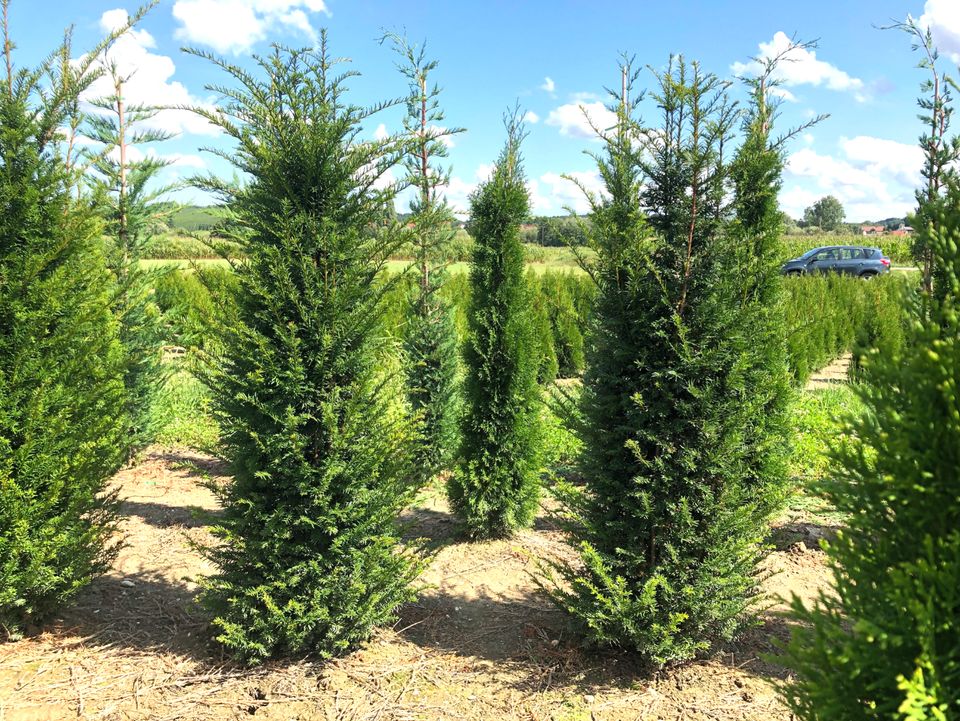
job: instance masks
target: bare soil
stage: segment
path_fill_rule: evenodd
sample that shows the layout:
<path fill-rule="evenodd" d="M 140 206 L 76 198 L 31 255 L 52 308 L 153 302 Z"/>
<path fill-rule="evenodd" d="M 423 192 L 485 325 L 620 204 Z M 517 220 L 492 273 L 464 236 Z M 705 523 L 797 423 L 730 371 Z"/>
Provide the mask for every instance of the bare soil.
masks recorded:
<path fill-rule="evenodd" d="M 805 387 L 806 390 L 816 390 L 838 385 L 846 384 L 849 380 L 849 371 L 852 360 L 852 354 L 846 353 L 811 375 Z"/>
<path fill-rule="evenodd" d="M 95 581 L 63 616 L 36 635 L 0 646 L 0 721 L 71 719 L 302 719 L 366 721 L 422 720 L 641 721 L 663 719 L 785 721 L 791 717 L 775 696 L 773 684 L 788 681 L 785 670 L 764 658 L 790 632 L 777 600 L 740 641 L 703 660 L 658 672 L 643 668 L 627 654 L 601 653 L 583 647 L 562 616 L 539 594 L 530 574 L 539 558 L 569 552 L 544 514 L 533 529 L 504 542 L 470 543 L 461 540 L 439 492 L 424 495 L 408 515 L 413 535 L 429 538 L 437 554 L 424 579 L 427 586 L 418 602 L 403 608 L 396 626 L 378 632 L 368 644 L 346 657 L 323 665 L 306 659 L 272 663 L 256 669 L 241 668 L 221 656 L 194 604 L 195 579 L 211 570 L 192 544 L 207 537 L 206 518 L 194 510 L 216 511 L 216 503 L 204 480 L 222 480 L 223 468 L 215 460 L 189 451 L 153 449 L 140 466 L 122 471 L 114 480 L 124 496 L 126 546 L 109 574 Z M 802 511 L 793 511 L 775 527 L 772 538 L 776 548 L 766 563 L 773 576 L 764 583 L 770 595 L 812 597 L 826 585 L 827 572 L 818 540 L 833 531 Z"/>

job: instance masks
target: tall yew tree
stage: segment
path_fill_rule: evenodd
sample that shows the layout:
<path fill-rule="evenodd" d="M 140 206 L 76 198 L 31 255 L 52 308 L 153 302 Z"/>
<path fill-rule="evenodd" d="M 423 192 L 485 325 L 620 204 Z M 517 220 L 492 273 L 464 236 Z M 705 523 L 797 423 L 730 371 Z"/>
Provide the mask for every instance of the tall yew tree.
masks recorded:
<path fill-rule="evenodd" d="M 41 621 L 109 565 L 117 548 L 111 541 L 116 524 L 116 501 L 105 489 L 106 481 L 121 463 L 126 421 L 124 409 L 123 356 L 116 320 L 110 309 L 111 283 L 100 249 L 102 227 L 90 203 L 73 195 L 79 181 L 69 162 L 59 130 L 69 126 L 78 95 L 93 81 L 89 58 L 71 64 L 69 39 L 38 68 L 15 68 L 7 18 L 8 2 L 3 2 L 4 57 L 7 72 L 0 86 L 0 637 L 10 637 Z"/>
<path fill-rule="evenodd" d="M 206 55 L 229 76 L 231 84 L 212 88 L 223 98 L 215 110 L 197 110 L 236 143 L 233 150 L 224 153 L 247 178 L 240 186 L 210 178 L 201 184 L 223 197 L 243 238 L 247 259 L 237 267 L 239 287 L 235 322 L 223 330 L 222 350 L 207 375 L 234 480 L 223 492 L 224 514 L 214 531 L 222 542 L 208 551 L 220 571 L 204 581 L 202 600 L 220 631 L 218 639 L 231 653 L 253 663 L 273 655 L 308 653 L 326 657 L 340 653 L 366 638 L 373 627 L 390 621 L 397 606 L 413 597 L 411 583 L 422 567 L 418 555 L 401 545 L 395 518 L 414 493 L 413 430 L 401 383 L 384 368 L 383 356 L 393 351 L 380 331 L 384 294 L 391 287 L 376 278 L 402 238 L 395 227 L 383 225 L 383 208 L 393 204 L 394 188 L 379 181 L 406 151 L 398 137 L 368 142 L 361 139 L 362 124 L 385 105 L 361 108 L 348 102 L 346 82 L 355 74 L 330 58 L 325 31 L 316 50 L 275 49 L 250 71 Z"/>
<path fill-rule="evenodd" d="M 654 97 L 662 118 L 657 129 L 644 129 L 634 117 L 636 75 L 629 60 L 621 65 L 623 84 L 610 109 L 616 113 L 616 127 L 600 130 L 606 151 L 596 159 L 606 194 L 590 195 L 593 223 L 585 232 L 596 257 L 584 266 L 599 286 L 588 337 L 588 366 L 582 395 L 584 487 L 561 486 L 572 537 L 578 542 L 580 564 L 552 566 L 560 577 L 544 580 L 555 601 L 577 617 L 595 642 L 632 649 L 656 664 L 685 659 L 736 633 L 758 594 L 756 571 L 769 516 L 782 497 L 787 373 L 776 264 L 779 223 L 776 200 L 782 158 L 770 135 L 767 88 L 758 83 L 751 111 L 745 117 L 745 138 L 736 157 L 729 157 L 738 114 L 728 99 L 727 83 L 676 57 L 659 73 Z"/>
<path fill-rule="evenodd" d="M 942 721 L 960 718 L 960 407 L 960 177 L 938 160 L 947 149 L 960 147 L 954 139 L 921 137 L 927 168 L 935 173 L 917 193 L 920 203 L 915 221 L 925 264 L 921 292 L 910 298 L 910 320 L 905 344 L 868 350 L 863 361 L 862 383 L 855 386 L 866 407 L 862 416 L 849 420 L 845 443 L 835 449 L 833 471 L 819 489 L 826 502 L 845 515 L 845 526 L 826 547 L 833 577 L 832 589 L 808 605 L 793 599 L 794 627 L 784 660 L 796 673 L 796 683 L 780 687 L 782 695 L 799 720 L 840 721 L 892 719 Z M 930 110 L 947 99 L 942 95 L 925 106 Z M 939 111 L 949 118 L 951 108 L 944 106 Z"/>
<path fill-rule="evenodd" d="M 468 534 L 476 538 L 504 536 L 530 524 L 535 514 L 540 491 L 541 439 L 539 418 L 541 400 L 537 377 L 540 365 L 539 340 L 535 336 L 531 307 L 533 299 L 525 278 L 524 256 L 519 227 L 529 214 L 529 200 L 522 170 L 520 146 L 524 135 L 518 112 L 506 117 L 508 139 L 489 180 L 481 184 L 471 197 L 470 231 L 476 243 L 470 271 L 472 292 L 469 313 L 469 333 L 465 353 L 466 366 L 465 405 L 461 428 L 462 441 L 457 466 L 448 484 L 448 494 L 452 507 L 465 524 Z"/>
<path fill-rule="evenodd" d="M 388 35 L 401 59 L 398 67 L 410 84 L 404 128 L 411 141 L 404 162 L 406 181 L 414 191 L 408 219 L 411 228 L 418 281 L 403 335 L 406 354 L 409 395 L 412 407 L 422 418 L 422 437 L 418 458 L 425 481 L 448 467 L 457 444 L 458 368 L 457 336 L 451 309 L 440 293 L 451 243 L 455 236 L 454 216 L 441 191 L 450 182 L 450 169 L 440 164 L 447 155 L 447 142 L 463 129 L 441 127 L 445 116 L 439 103 L 440 87 L 430 84 L 430 76 L 438 63 L 425 57 L 425 44 L 413 47 L 406 37 Z"/>

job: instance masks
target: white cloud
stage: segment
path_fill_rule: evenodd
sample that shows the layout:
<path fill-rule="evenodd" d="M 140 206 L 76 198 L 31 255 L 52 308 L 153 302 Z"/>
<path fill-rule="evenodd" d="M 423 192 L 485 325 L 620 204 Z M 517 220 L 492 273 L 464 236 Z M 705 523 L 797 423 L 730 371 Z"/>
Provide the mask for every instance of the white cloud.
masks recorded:
<path fill-rule="evenodd" d="M 375 130 L 373 135 L 374 139 L 379 141 L 384 140 L 389 137 L 389 133 L 384 123 L 380 123 Z"/>
<path fill-rule="evenodd" d="M 469 210 L 469 196 L 475 189 L 478 183 L 467 181 L 458 176 L 453 176 L 444 190 L 444 197 L 458 216 L 465 216 Z"/>
<path fill-rule="evenodd" d="M 583 192 L 577 183 L 589 192 L 602 195 L 604 186 L 601 179 L 596 171 L 574 171 L 563 175 L 551 172 L 546 173 L 540 176 L 539 180 L 545 187 L 544 195 L 551 203 L 550 213 L 555 214 L 562 213 L 566 208 L 570 208 L 579 214 L 589 212 L 589 204 Z"/>
<path fill-rule="evenodd" d="M 804 209 L 824 195 L 834 195 L 845 207 L 847 220 L 853 222 L 899 216 L 911 211 L 915 205 L 914 190 L 921 181 L 922 153 L 918 147 L 885 139 L 866 136 L 840 139 L 840 157 L 822 154 L 808 147 L 797 151 L 789 156 L 785 173 L 788 186 L 780 196 L 780 205 L 794 217 L 801 217 Z"/>
<path fill-rule="evenodd" d="M 206 162 L 202 157 L 196 154 L 172 153 L 158 156 L 164 159 L 170 161 L 174 167 L 194 168 L 201 169 L 206 168 Z M 153 149 L 148 150 L 148 155 L 153 155 Z"/>
<path fill-rule="evenodd" d="M 803 136 L 804 143 L 808 145 L 812 145 L 815 141 L 815 136 L 811 133 L 805 133 Z"/>
<path fill-rule="evenodd" d="M 955 0 L 927 0 L 924 7 L 924 12 L 918 21 L 921 26 L 930 29 L 934 42 L 940 51 L 949 55 L 953 62 L 960 63 L 960 4 Z"/>
<path fill-rule="evenodd" d="M 864 83 L 861 79 L 851 76 L 830 63 L 818 59 L 814 50 L 802 48 L 795 48 L 786 55 L 774 71 L 774 77 L 786 86 L 797 86 L 804 85 L 823 86 L 831 90 L 852 92 L 859 102 L 867 99 L 864 89 Z M 770 42 L 759 44 L 759 58 L 768 59 L 778 56 L 790 47 L 791 40 L 783 31 L 777 31 Z M 730 68 L 735 75 L 756 75 L 763 69 L 761 64 L 757 59 L 746 63 L 736 62 Z M 789 99 L 795 99 L 791 93 Z"/>
<path fill-rule="evenodd" d="M 788 102 L 797 102 L 797 97 L 792 92 L 781 86 L 775 86 L 770 89 L 770 94 L 774 96 L 782 99 Z"/>
<path fill-rule="evenodd" d="M 164 106 L 169 107 L 206 105 L 200 99 L 192 95 L 182 83 L 173 79 L 176 67 L 171 57 L 151 52 L 156 45 L 153 37 L 145 30 L 133 29 L 117 39 L 106 56 L 97 62 L 115 63 L 120 75 L 128 78 L 124 88 L 125 101 L 130 105 Z M 188 133 L 208 135 L 217 135 L 219 130 L 189 110 L 162 109 L 151 119 L 144 122 L 143 126 L 171 133 Z M 110 77 L 105 75 L 97 79 L 81 96 L 81 100 L 87 101 L 112 95 L 114 91 Z M 123 26 L 128 18 L 124 9 L 106 11 L 101 17 L 100 26 L 107 32 Z"/>
<path fill-rule="evenodd" d="M 480 163 L 475 172 L 475 177 L 477 181 L 484 182 L 490 179 L 495 168 L 495 165 L 491 163 Z"/>
<path fill-rule="evenodd" d="M 324 0 L 175 0 L 172 12 L 179 25 L 174 35 L 178 39 L 212 47 L 218 52 L 238 54 L 249 50 L 256 43 L 264 40 L 277 31 L 293 31 L 306 36 L 312 41 L 315 37 L 315 32 L 307 13 L 329 13 Z"/>
<path fill-rule="evenodd" d="M 922 181 L 921 171 L 924 160 L 923 151 L 918 145 L 901 143 L 891 140 L 865 136 L 858 136 L 851 139 L 842 138 L 840 142 L 842 150 L 850 162 L 867 170 L 870 174 L 893 180 L 912 189 L 918 187 Z"/>
<path fill-rule="evenodd" d="M 545 121 L 546 125 L 558 127 L 561 135 L 565 136 L 598 140 L 596 129 L 603 130 L 613 127 L 616 123 L 616 114 L 612 112 L 600 101 L 585 103 L 570 103 L 562 105 L 551 111 Z"/>
<path fill-rule="evenodd" d="M 551 94 L 555 92 L 555 82 L 551 77 L 547 76 L 544 80 L 544 83 L 539 87 L 543 90 Z"/>
<path fill-rule="evenodd" d="M 524 122 L 535 124 L 539 122 L 540 118 L 534 111 L 527 111 L 523 117 Z"/>

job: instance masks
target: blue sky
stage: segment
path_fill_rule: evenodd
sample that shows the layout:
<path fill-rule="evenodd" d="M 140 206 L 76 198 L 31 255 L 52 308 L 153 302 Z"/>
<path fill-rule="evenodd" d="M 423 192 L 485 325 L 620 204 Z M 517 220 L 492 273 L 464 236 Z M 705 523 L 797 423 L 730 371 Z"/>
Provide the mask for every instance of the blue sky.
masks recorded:
<path fill-rule="evenodd" d="M 915 101 L 922 76 L 906 35 L 876 28 L 911 14 L 932 28 L 947 68 L 960 63 L 960 0 L 845 0 L 774 3 L 766 1 L 675 0 L 671 3 L 558 1 L 550 2 L 388 2 L 381 0 L 163 0 L 136 29 L 113 48 L 116 62 L 135 73 L 127 93 L 135 100 L 169 104 L 212 101 L 204 84 L 224 80 L 208 63 L 181 53 L 184 44 L 211 50 L 242 64 L 274 42 L 296 45 L 310 44 L 318 27 L 328 27 L 333 52 L 350 58 L 362 76 L 352 83 L 354 101 L 361 103 L 399 96 L 406 91 L 390 50 L 375 41 L 384 29 L 405 31 L 412 40 L 427 39 L 429 55 L 440 61 L 434 77 L 444 88 L 442 100 L 449 124 L 466 127 L 449 152 L 454 175 L 448 194 L 451 202 L 463 209 L 470 190 L 495 158 L 503 141 L 501 113 L 516 101 L 532 115 L 524 151 L 535 213 L 560 214 L 566 205 L 580 206 L 579 193 L 561 174 L 574 174 L 589 187 L 597 183 L 591 159 L 582 152 L 597 147 L 585 131 L 580 105 L 599 114 L 605 86 L 618 83 L 617 59 L 621 50 L 635 55 L 639 63 L 662 67 L 671 53 L 681 53 L 723 77 L 749 71 L 749 58 L 775 49 L 790 36 L 819 42 L 814 54 L 800 53 L 785 69 L 781 126 L 787 129 L 814 114 L 829 113 L 831 117 L 791 144 L 780 205 L 794 216 L 824 194 L 839 196 L 851 222 L 901 215 L 913 206 L 912 188 L 919 182 L 920 157 L 915 140 L 921 131 Z M 59 25 L 74 24 L 77 52 L 91 45 L 135 3 L 118 0 L 47 1 L 13 0 L 10 20 L 19 64 L 33 64 L 59 41 Z M 178 161 L 167 173 L 186 176 L 202 169 L 227 174 L 230 167 L 199 148 L 228 145 L 197 119 L 184 112 L 165 111 L 156 122 L 179 135 L 154 151 Z M 400 129 L 400 108 L 379 119 L 387 130 Z M 194 191 L 182 191 L 179 199 L 197 199 Z M 654 121 L 654 111 L 647 107 L 643 117 Z"/>

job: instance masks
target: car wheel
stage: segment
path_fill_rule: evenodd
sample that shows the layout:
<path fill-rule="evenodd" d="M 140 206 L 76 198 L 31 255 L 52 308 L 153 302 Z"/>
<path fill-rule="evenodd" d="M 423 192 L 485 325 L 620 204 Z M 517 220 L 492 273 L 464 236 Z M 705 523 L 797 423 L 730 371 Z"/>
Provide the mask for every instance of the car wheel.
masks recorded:
<path fill-rule="evenodd" d="M 790 270 L 786 272 L 786 275 L 790 277 L 797 277 L 802 275 L 802 272 L 799 270 L 793 269 L 795 270 Z"/>
<path fill-rule="evenodd" d="M 862 273 L 859 277 L 864 280 L 870 280 L 876 277 L 877 273 L 873 271 L 869 271 Z"/>

